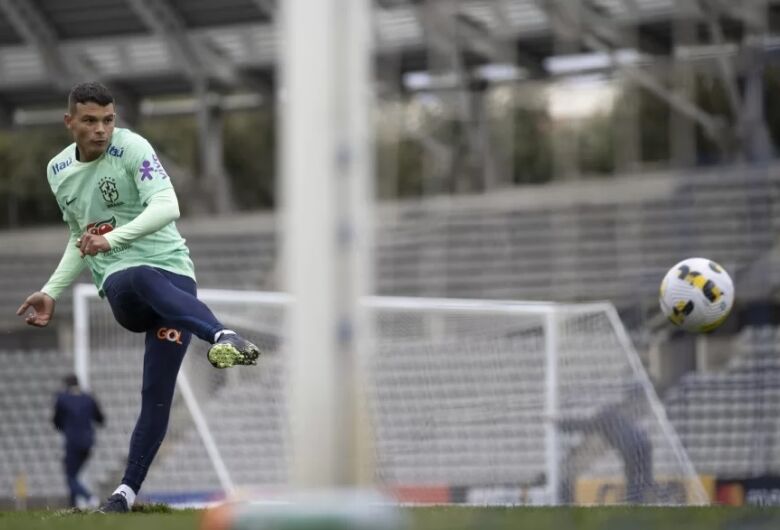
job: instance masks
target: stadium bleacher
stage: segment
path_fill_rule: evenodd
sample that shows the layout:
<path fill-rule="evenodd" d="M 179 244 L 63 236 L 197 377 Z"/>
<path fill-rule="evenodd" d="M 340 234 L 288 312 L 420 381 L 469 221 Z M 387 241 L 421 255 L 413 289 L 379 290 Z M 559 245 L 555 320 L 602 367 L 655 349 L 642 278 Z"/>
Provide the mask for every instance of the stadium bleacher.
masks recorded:
<path fill-rule="evenodd" d="M 484 410 L 473 418 L 475 430 L 464 438 L 464 431 L 448 427 L 447 416 L 452 410 L 454 395 L 463 397 L 461 415 L 476 407 L 497 410 L 474 392 L 477 371 L 463 369 L 476 362 L 468 347 L 460 346 L 461 355 L 454 346 L 440 350 L 447 362 L 417 355 L 413 347 L 401 348 L 405 356 L 379 357 L 374 367 L 379 400 L 376 412 L 381 432 L 379 472 L 386 483 L 413 483 L 435 479 L 447 481 L 490 479 L 533 481 L 543 470 L 543 435 L 537 409 L 504 410 L 499 416 L 485 416 Z M 690 373 L 664 397 L 667 413 L 698 471 L 724 478 L 758 476 L 778 471 L 774 455 L 780 453 L 776 404 L 780 394 L 779 328 L 748 328 L 735 338 L 735 356 L 723 371 L 715 373 Z M 3 370 L 0 415 L 3 434 L 0 438 L 0 496 L 13 496 L 15 478 L 24 473 L 31 496 L 55 500 L 64 496 L 66 486 L 50 479 L 60 473 L 61 443 L 50 423 L 52 397 L 62 374 L 70 369 L 70 359 L 56 351 L 4 352 L 7 370 Z M 241 373 L 240 385 L 227 385 L 203 408 L 218 444 L 225 449 L 225 462 L 236 482 L 260 487 L 285 483 L 285 414 L 280 357 L 265 360 L 261 370 Z M 94 366 L 95 391 L 100 396 L 110 422 L 99 434 L 99 442 L 86 476 L 95 485 L 111 483 L 121 471 L 127 443 L 137 413 L 140 372 L 137 350 L 100 352 L 101 362 Z M 178 437 L 166 441 L 144 489 L 149 493 L 166 493 L 220 488 L 218 480 L 200 438 L 192 427 Z M 493 391 L 505 396 L 506 404 L 517 403 L 534 395 L 533 384 L 540 384 L 533 358 L 510 369 L 496 357 L 488 362 L 500 372 L 482 372 Z M 594 464 L 598 470 L 614 470 L 617 463 L 610 457 Z M 174 408 L 172 422 L 188 421 L 179 401 Z M 188 356 L 188 362 L 206 362 L 196 347 Z M 482 460 L 473 461 L 475 443 L 484 448 Z M 463 373 L 472 373 L 472 381 L 464 380 Z M 223 402 L 237 404 L 225 409 Z M 663 463 L 663 450 L 656 456 Z"/>
<path fill-rule="evenodd" d="M 604 191 L 602 196 L 564 205 L 556 203 L 553 194 L 536 196 L 536 205 L 524 205 L 523 190 L 512 191 L 497 204 L 496 197 L 443 200 L 439 205 L 416 202 L 401 206 L 378 237 L 378 288 L 381 293 L 396 294 L 572 301 L 576 300 L 611 299 L 618 307 L 655 297 L 662 274 L 682 257 L 701 255 L 714 259 L 736 275 L 773 247 L 774 234 L 780 220 L 777 215 L 778 187 L 780 183 L 776 168 L 745 183 L 745 175 L 737 170 L 692 174 L 669 187 L 664 179 L 652 193 L 626 197 L 620 190 Z M 630 188 L 635 184 L 630 181 L 611 185 Z"/>
<path fill-rule="evenodd" d="M 724 478 L 768 475 L 780 471 L 777 461 L 780 420 L 776 405 L 780 395 L 780 329 L 769 326 L 745 329 L 735 338 L 734 355 L 724 370 L 713 373 L 688 373 L 666 398 L 667 411 L 690 455 L 700 472 L 712 474 Z"/>
<path fill-rule="evenodd" d="M 377 289 L 380 294 L 571 301 L 609 298 L 619 307 L 654 300 L 659 277 L 683 256 L 702 255 L 719 262 L 737 278 L 753 262 L 771 253 L 780 220 L 780 167 L 771 167 L 749 180 L 740 168 L 692 174 L 669 185 L 668 176 L 652 177 L 657 184 L 645 192 L 631 181 L 619 181 L 595 198 L 584 193 L 581 202 L 559 201 L 556 186 L 536 191 L 514 190 L 498 194 L 386 205 L 380 209 L 377 236 Z M 252 215 L 179 222 L 181 231 L 189 243 L 201 287 L 274 290 L 279 284 L 274 272 L 278 259 L 278 244 L 272 215 Z M 0 235 L 0 284 L 3 302 L 10 307 L 43 283 L 59 259 L 65 239 L 64 230 L 50 229 L 41 238 L 20 238 L 17 234 Z M 60 317 L 70 318 L 68 294 L 58 306 Z M 11 314 L 0 317 L 0 326 L 19 323 Z"/>
<path fill-rule="evenodd" d="M 29 492 L 37 497 L 59 499 L 65 494 L 65 483 L 61 480 L 51 480 L 61 475 L 63 450 L 61 441 L 51 422 L 55 392 L 60 388 L 62 377 L 72 369 L 72 360 L 55 350 L 20 350 L 2 352 L 3 370 L 0 370 L 0 451 L 0 496 L 13 497 L 17 479 L 24 476 Z"/>
<path fill-rule="evenodd" d="M 684 255 L 706 255 L 735 273 L 739 289 L 740 273 L 758 259 L 773 259 L 774 232 L 780 225 L 776 208 L 780 171 L 772 167 L 746 183 L 743 172 L 720 170 L 717 175 L 695 174 L 672 183 L 662 176 L 646 193 L 630 193 L 634 183 L 617 183 L 611 194 L 595 196 L 583 190 L 580 201 L 560 201 L 554 188 L 526 192 L 512 191 L 499 198 L 480 196 L 381 206 L 377 243 L 377 287 L 381 294 L 557 300 L 566 301 L 611 298 L 616 304 L 655 303 L 657 281 L 668 266 Z M 766 383 L 775 368 L 768 340 L 754 340 L 765 331 L 747 331 L 738 342 L 744 350 L 723 374 L 689 374 L 668 397 L 669 415 L 700 471 L 724 476 L 770 471 L 759 466 L 772 459 L 755 456 L 780 453 L 773 442 L 777 428 L 767 407 L 780 393 Z M 49 397 L 70 362 L 67 354 L 52 349 L 44 369 L 37 371 L 18 353 L 3 352 L 10 374 L 23 374 L 0 389 L 0 400 L 16 400 L 6 413 L 0 458 L 3 473 L 0 496 L 12 495 L 13 477 L 20 472 L 28 473 L 30 495 L 47 497 L 65 493 L 64 485 L 43 478 L 59 468 L 56 436 L 48 425 Z M 203 219 L 179 224 L 189 242 L 202 287 L 273 290 L 279 286 L 275 271 L 279 250 L 273 216 L 263 214 L 223 219 Z M 137 411 L 140 375 L 139 348 L 97 367 L 96 389 L 109 413 L 109 427 L 103 432 L 88 475 L 98 485 L 116 480 Z M 277 483 L 284 480 L 282 440 L 268 438 L 268 425 L 241 424 L 244 435 L 235 433 L 240 418 L 253 417 L 273 423 L 284 413 L 281 409 L 255 409 L 249 404 L 235 415 L 214 415 L 215 431 L 235 448 L 236 470 L 242 481 L 257 484 Z M 58 261 L 65 231 L 47 228 L 31 238 L 12 233 L 0 235 L 1 297 L 5 306 L 14 309 L 25 295 L 40 286 Z M 151 472 L 147 488 L 162 490 L 181 484 L 215 484 L 216 477 L 194 432 L 164 447 L 157 467 Z M 457 440 L 452 440 L 449 452 L 406 454 L 399 445 L 387 475 L 409 479 L 432 472 L 425 467 L 425 460 L 460 459 Z M 266 464 L 255 471 L 240 468 L 241 457 L 260 445 L 268 448 Z M 519 463 L 506 471 L 531 481 L 538 467 Z M 69 293 L 59 303 L 57 316 L 66 327 L 72 317 Z M 5 311 L 0 320 L 3 329 L 20 331 L 19 319 Z M 540 459 L 529 447 L 515 445 L 514 450 L 525 449 L 530 463 Z M 182 455 L 197 463 L 184 467 L 178 464 Z M 473 462 L 475 468 L 486 469 L 486 462 Z M 223 398 L 240 401 L 240 395 L 227 395 Z M 776 277 L 765 281 L 777 286 Z M 227 387 L 240 394 L 241 387 Z"/>

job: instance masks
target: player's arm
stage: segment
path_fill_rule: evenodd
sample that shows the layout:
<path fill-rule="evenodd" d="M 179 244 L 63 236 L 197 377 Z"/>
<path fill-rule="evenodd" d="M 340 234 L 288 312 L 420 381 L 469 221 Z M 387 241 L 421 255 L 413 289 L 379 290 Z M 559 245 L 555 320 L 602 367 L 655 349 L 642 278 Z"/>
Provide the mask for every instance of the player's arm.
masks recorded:
<path fill-rule="evenodd" d="M 61 402 L 61 397 L 57 395 L 55 406 L 55 412 L 52 418 L 52 422 L 56 429 L 62 431 L 64 427 L 63 422 L 63 416 Z"/>
<path fill-rule="evenodd" d="M 68 287 L 79 275 L 86 265 L 82 259 L 76 244 L 78 237 L 79 229 L 72 221 L 68 220 L 70 231 L 70 236 L 62 257 L 58 265 L 46 284 L 38 291 L 31 294 L 17 310 L 17 315 L 26 315 L 25 319 L 28 324 L 38 327 L 43 327 L 47 325 L 53 316 L 55 307 L 55 302 L 64 289 Z"/>
<path fill-rule="evenodd" d="M 103 426 L 105 425 L 105 417 L 101 407 L 99 403 L 96 398 L 92 397 L 93 405 L 93 419 L 98 425 Z"/>
<path fill-rule="evenodd" d="M 81 255 L 95 255 L 99 252 L 106 252 L 118 246 L 129 244 L 138 239 L 155 232 L 179 218 L 180 214 L 178 200 L 172 187 L 160 191 L 150 197 L 144 210 L 132 221 L 104 235 L 86 233 L 81 235 L 75 243 L 79 250 Z"/>
<path fill-rule="evenodd" d="M 140 238 L 158 231 L 181 216 L 177 197 L 172 187 L 159 191 L 150 197 L 144 210 L 133 221 L 111 231 L 104 236 L 108 241 L 112 248 L 116 246 L 130 243 Z"/>

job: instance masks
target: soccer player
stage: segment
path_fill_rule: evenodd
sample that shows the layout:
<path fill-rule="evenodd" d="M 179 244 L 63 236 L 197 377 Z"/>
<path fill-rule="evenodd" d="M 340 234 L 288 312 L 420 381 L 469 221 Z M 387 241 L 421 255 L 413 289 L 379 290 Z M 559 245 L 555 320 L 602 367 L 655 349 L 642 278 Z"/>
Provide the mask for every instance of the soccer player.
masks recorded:
<path fill-rule="evenodd" d="M 131 438 L 126 470 L 120 485 L 98 510 L 104 512 L 126 512 L 130 510 L 166 432 L 177 374 L 192 335 L 212 344 L 207 357 L 216 368 L 255 364 L 260 352 L 257 347 L 220 323 L 208 307 L 197 298 L 194 270 L 189 251 L 174 222 L 179 216 L 178 202 L 172 183 L 148 141 L 131 130 L 115 127 L 116 116 L 113 97 L 107 88 L 97 82 L 76 85 L 70 93 L 64 123 L 75 141 L 49 162 L 47 174 L 49 183 L 69 228 L 70 237 L 59 265 L 41 290 L 30 295 L 16 311 L 32 326 L 45 327 L 52 318 L 57 297 L 88 266 L 101 296 L 107 299 L 117 322 L 130 331 L 145 333 L 145 345 L 141 411 Z"/>

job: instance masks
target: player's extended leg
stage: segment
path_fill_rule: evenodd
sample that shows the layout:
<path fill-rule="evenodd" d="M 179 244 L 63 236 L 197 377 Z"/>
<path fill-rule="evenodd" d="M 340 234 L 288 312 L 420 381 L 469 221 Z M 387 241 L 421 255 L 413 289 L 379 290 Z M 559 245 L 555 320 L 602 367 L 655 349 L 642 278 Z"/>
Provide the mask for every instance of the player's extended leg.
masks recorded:
<path fill-rule="evenodd" d="M 197 298 L 193 279 L 149 266 L 138 266 L 122 270 L 110 275 L 104 283 L 104 289 L 109 298 L 136 296 L 152 309 L 160 318 L 169 322 L 175 326 L 185 328 L 204 341 L 212 343 L 215 335 L 224 328 L 206 305 Z"/>
<path fill-rule="evenodd" d="M 255 364 L 260 352 L 255 345 L 229 330 L 222 325 L 205 304 L 197 298 L 195 282 L 191 278 L 148 266 L 139 266 L 116 272 L 108 277 L 103 286 L 110 299 L 136 297 L 163 319 L 177 326 L 188 330 L 203 340 L 213 344 L 208 353 L 209 360 L 216 368 L 224 368 L 240 364 L 244 365 Z"/>

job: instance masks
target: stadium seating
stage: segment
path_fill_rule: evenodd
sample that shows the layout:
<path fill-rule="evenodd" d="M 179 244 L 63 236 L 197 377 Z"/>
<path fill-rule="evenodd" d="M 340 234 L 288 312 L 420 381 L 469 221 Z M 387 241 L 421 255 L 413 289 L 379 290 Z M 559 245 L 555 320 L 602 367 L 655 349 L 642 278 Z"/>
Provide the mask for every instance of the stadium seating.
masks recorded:
<path fill-rule="evenodd" d="M 667 267 L 684 256 L 701 255 L 718 260 L 737 277 L 759 259 L 768 259 L 764 284 L 779 285 L 772 237 L 780 225 L 777 203 L 780 174 L 774 166 L 758 174 L 738 170 L 688 175 L 685 180 L 653 176 L 651 184 L 619 181 L 603 195 L 595 196 L 585 187 L 575 200 L 565 189 L 520 189 L 496 195 L 383 205 L 379 211 L 377 290 L 382 294 L 556 300 L 611 299 L 619 305 L 655 303 L 658 281 Z M 772 441 L 777 434 L 771 418 L 771 406 L 780 395 L 772 378 L 779 373 L 772 330 L 747 330 L 738 341 L 744 351 L 723 374 L 690 374 L 668 396 L 669 415 L 700 471 L 722 475 L 767 472 L 766 462 L 777 462 L 780 449 Z M 71 366 L 67 357 L 50 351 L 28 355 L 48 359 L 40 365 L 22 359 L 23 352 L 2 352 L 7 384 L 0 387 L 0 400 L 9 405 L 2 410 L 0 496 L 10 495 L 16 473 L 27 473 L 31 495 L 64 495 L 64 484 L 50 478 L 59 475 L 59 444 L 49 422 L 50 397 L 63 373 Z M 279 285 L 275 273 L 279 250 L 273 216 L 257 214 L 224 219 L 203 219 L 180 223 L 197 265 L 200 286 L 245 289 L 273 289 Z M 102 434 L 89 474 L 93 483 L 115 482 L 138 409 L 140 370 L 139 349 L 129 348 L 102 372 L 96 390 L 109 412 L 109 426 Z M 65 232 L 53 229 L 27 234 L 0 234 L 0 298 L 6 307 L 15 308 L 26 294 L 39 287 L 59 260 Z M 258 485 L 283 481 L 282 439 L 259 435 L 250 427 L 242 437 L 236 434 L 236 415 L 214 415 L 217 435 L 230 437 L 238 480 Z M 175 484 L 215 484 L 216 479 L 193 432 L 163 447 L 159 467 L 149 476 L 149 487 L 165 491 Z M 392 476 L 405 479 L 430 473 L 424 462 L 445 459 L 458 460 L 458 439 L 449 439 L 443 430 L 441 443 L 452 450 L 419 453 L 419 458 L 400 452 L 390 463 Z M 240 417 L 258 417 L 272 424 L 284 415 L 278 403 L 268 406 L 245 409 Z M 269 465 L 253 470 L 240 468 L 241 455 L 251 454 L 257 446 L 273 448 L 263 452 Z M 529 459 L 507 467 L 508 472 L 531 480 L 538 469 L 532 465 L 540 456 L 529 450 Z M 72 319 L 69 293 L 57 305 L 61 323 Z M 5 312 L 0 317 L 0 328 L 15 330 L 22 328 L 18 318 Z M 241 385 L 225 387 L 222 399 L 240 401 Z M 180 466 L 177 453 L 202 463 Z M 402 421 L 388 438 L 405 436 Z M 464 466 L 484 467 L 485 462 L 462 462 Z"/>
<path fill-rule="evenodd" d="M 16 481 L 21 475 L 25 478 L 28 492 L 33 496 L 58 500 L 65 496 L 66 489 L 62 467 L 63 450 L 61 438 L 51 423 L 55 392 L 60 389 L 62 377 L 72 369 L 72 360 L 56 351 L 34 350 L 2 351 L 3 368 L 0 372 L 0 497 L 13 498 Z"/>
<path fill-rule="evenodd" d="M 468 345 L 451 343 L 436 350 L 419 351 L 419 345 L 411 344 L 395 349 L 392 356 L 379 355 L 372 369 L 379 401 L 375 410 L 379 475 L 387 484 L 417 484 L 532 483 L 544 472 L 544 434 L 538 406 L 527 408 L 511 405 L 532 402 L 541 394 L 540 359 L 509 363 L 492 356 L 475 359 Z M 736 338 L 736 353 L 724 372 L 687 375 L 665 398 L 667 413 L 698 472 L 723 478 L 754 476 L 780 471 L 775 457 L 780 451 L 776 404 L 780 394 L 780 328 L 748 328 Z M 244 486 L 268 486 L 284 483 L 286 421 L 281 391 L 281 363 L 275 357 L 258 372 L 242 378 L 239 385 L 228 385 L 206 407 L 206 415 L 233 479 Z M 145 489 L 149 493 L 181 492 L 197 487 L 219 489 L 219 482 L 200 439 L 192 427 L 161 454 L 159 465 L 151 472 Z M 659 441 L 660 431 L 647 428 L 653 442 L 656 472 L 663 475 L 670 447 Z M 619 475 L 621 463 L 612 455 L 604 455 L 592 467 L 591 474 Z M 566 402 L 569 414 L 592 407 L 593 403 Z M 583 354 L 592 362 L 599 349 L 596 343 L 592 353 Z M 568 377 L 575 381 L 579 372 L 569 372 Z M 224 407 L 224 403 L 242 403 L 235 407 Z M 487 384 L 491 392 L 478 391 Z M 518 352 L 526 349 L 518 342 Z M 446 362 L 436 361 L 439 354 Z"/>
<path fill-rule="evenodd" d="M 743 175 L 725 173 L 716 175 L 691 175 L 668 188 L 661 196 L 656 192 L 643 195 L 641 189 L 630 199 L 608 191 L 599 200 L 560 204 L 552 194 L 541 195 L 533 206 L 521 206 L 525 189 L 506 192 L 515 202 L 505 197 L 499 205 L 489 198 L 456 198 L 446 202 L 416 202 L 398 207 L 378 237 L 379 245 L 377 281 L 380 293 L 460 297 L 571 300 L 612 299 L 619 307 L 656 297 L 658 281 L 669 267 L 684 257 L 699 255 L 714 259 L 736 274 L 772 248 L 774 229 L 779 225 L 775 205 L 778 182 L 775 176 L 745 180 Z M 663 190 L 666 181 L 660 180 L 658 187 Z"/>
<path fill-rule="evenodd" d="M 756 476 L 777 473 L 780 469 L 776 456 L 780 450 L 780 446 L 777 442 L 779 431 L 777 403 L 780 396 L 780 329 L 772 327 L 745 328 L 735 340 L 735 353 L 725 370 L 714 373 L 688 373 L 666 398 L 667 412 L 690 456 L 699 471 L 723 478 Z"/>
<path fill-rule="evenodd" d="M 540 395 L 539 359 L 514 360 L 511 364 L 499 354 L 476 358 L 468 344 L 444 344 L 440 349 L 418 352 L 419 345 L 410 343 L 389 356 L 379 355 L 373 369 L 379 400 L 376 410 L 380 475 L 385 482 L 403 484 L 422 482 L 487 483 L 533 482 L 542 472 L 544 436 L 538 407 L 511 407 Z M 780 395 L 779 329 L 773 328 L 748 328 L 736 338 L 737 353 L 723 372 L 688 375 L 665 398 L 667 413 L 698 471 L 724 478 L 777 472 L 777 401 Z M 66 495 L 61 479 L 61 443 L 50 423 L 52 398 L 62 374 L 70 370 L 70 359 L 54 351 L 3 352 L 6 369 L 0 372 L 0 426 L 0 496 L 12 497 L 15 478 L 24 473 L 31 496 L 56 499 Z M 212 380 L 218 389 L 203 405 L 206 418 L 235 483 L 264 487 L 285 482 L 286 416 L 283 395 L 283 370 L 280 357 L 270 356 L 258 370 L 235 371 L 237 379 Z M 119 479 L 138 408 L 141 365 L 140 347 L 98 352 L 93 368 L 94 387 L 108 416 L 108 426 L 99 432 L 99 442 L 86 475 L 91 483 L 106 487 Z M 204 447 L 178 397 L 172 413 L 171 432 L 145 485 L 146 494 L 218 490 L 219 482 Z M 616 472 L 619 461 L 606 457 L 594 465 L 595 472 Z M 185 362 L 206 364 L 202 345 L 195 345 Z M 567 375 L 572 381 L 585 373 L 583 365 Z M 654 456 L 660 463 L 665 459 L 663 444 L 654 444 L 663 450 Z M 463 431 L 463 416 L 472 418 L 471 427 Z M 568 411 L 591 404 L 567 403 Z M 457 412 L 458 429 L 447 419 Z M 522 341 L 539 339 L 518 339 L 518 351 L 524 350 Z M 593 355 L 598 355 L 598 342 L 594 338 Z M 503 412 L 485 415 L 488 410 Z"/>
<path fill-rule="evenodd" d="M 766 268 L 774 285 L 780 282 L 778 260 L 772 253 L 774 234 L 779 227 L 780 167 L 771 167 L 765 170 L 720 169 L 717 173 L 693 173 L 677 179 L 667 175 L 617 179 L 607 187 L 598 182 L 577 187 L 520 188 L 490 195 L 447 198 L 384 205 L 379 209 L 377 241 L 377 291 L 382 294 L 568 301 L 610 299 L 619 307 L 654 304 L 658 281 L 669 267 L 684 257 L 701 255 L 718 261 L 738 278 L 755 261 L 769 255 L 771 259 Z M 270 214 L 256 214 L 220 219 L 200 219 L 180 222 L 180 229 L 190 245 L 201 287 L 274 290 L 279 281 L 274 272 L 279 257 L 275 221 Z M 18 234 L 0 235 L 0 297 L 10 307 L 44 282 L 60 257 L 65 232 L 52 229 L 42 238 L 20 238 Z M 70 318 L 70 297 L 65 293 L 59 307 L 61 318 Z M 12 314 L 0 315 L 1 327 L 18 325 Z"/>
<path fill-rule="evenodd" d="M 513 338 L 513 347 L 488 352 L 484 339 L 443 341 L 434 345 L 412 340 L 388 343 L 381 347 L 371 366 L 371 378 L 376 398 L 373 410 L 378 477 L 385 485 L 425 485 L 535 484 L 544 474 L 545 423 L 542 417 L 544 390 L 542 349 L 538 344 L 539 334 Z M 232 479 L 243 487 L 271 487 L 285 483 L 287 416 L 285 412 L 281 359 L 272 355 L 261 363 L 260 371 L 242 371 L 239 384 L 225 384 L 204 405 L 204 414 Z M 200 438 L 191 424 L 174 440 L 166 441 L 157 466 L 151 471 L 144 489 L 148 495 L 219 489 L 219 482 Z M 562 344 L 562 348 L 577 352 L 578 361 L 565 364 L 561 375 L 573 382 L 587 374 L 588 365 L 604 366 L 613 372 L 599 375 L 606 381 L 626 381 L 625 363 L 610 363 L 596 335 L 582 343 Z M 572 383 L 562 394 L 568 414 L 583 414 L 598 405 L 598 400 L 577 400 L 578 385 Z M 657 457 L 658 470 L 673 466 L 669 452 L 660 451 Z M 600 469 L 620 473 L 615 457 L 605 459 Z M 668 444 L 658 439 L 657 447 L 665 449 Z M 651 432 L 661 437 L 657 428 Z"/>

